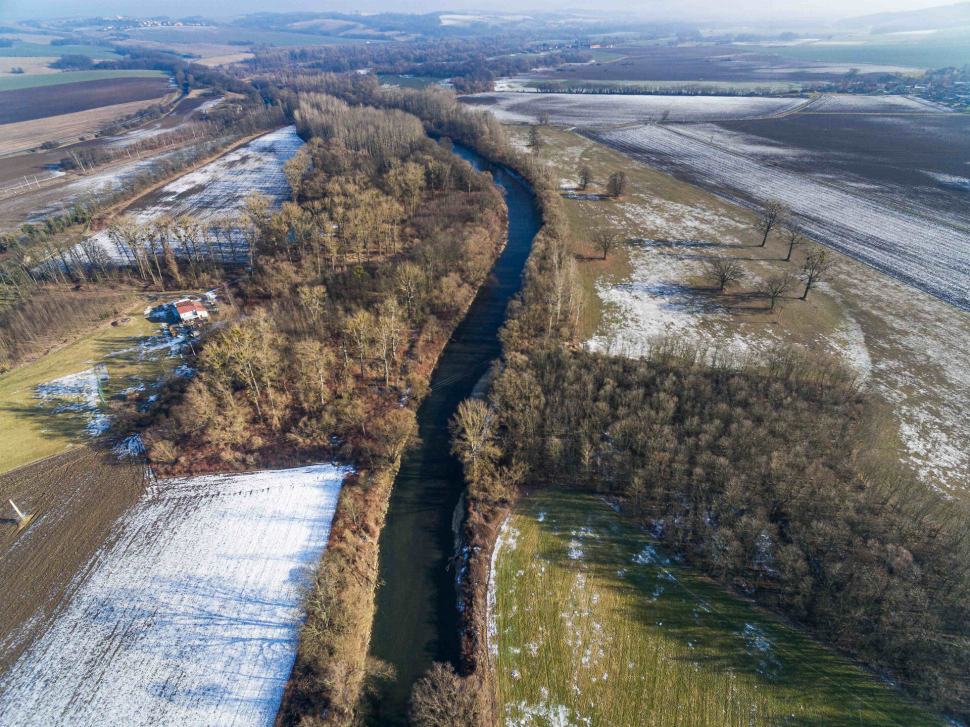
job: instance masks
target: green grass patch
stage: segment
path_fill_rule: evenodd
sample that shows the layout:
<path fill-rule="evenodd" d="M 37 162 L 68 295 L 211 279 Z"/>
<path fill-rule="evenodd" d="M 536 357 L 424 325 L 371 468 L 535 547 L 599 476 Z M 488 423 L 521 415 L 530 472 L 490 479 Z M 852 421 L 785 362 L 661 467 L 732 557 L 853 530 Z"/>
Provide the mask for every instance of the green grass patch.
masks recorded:
<path fill-rule="evenodd" d="M 0 78 L 0 92 L 28 88 L 43 87 L 106 79 L 133 77 L 165 77 L 169 75 L 163 71 L 149 70 L 110 70 L 106 71 L 79 71 L 30 75 L 14 75 Z"/>
<path fill-rule="evenodd" d="M 591 494 L 548 489 L 525 501 L 506 524 L 495 568 L 495 628 L 492 645 L 500 708 L 506 725 L 561 725 L 711 725 L 744 727 L 795 725 L 835 727 L 941 725 L 939 720 L 907 702 L 885 683 L 708 581 L 693 569 L 674 562 L 641 530 Z"/>
<path fill-rule="evenodd" d="M 398 86 L 404 88 L 422 89 L 440 82 L 443 78 L 433 77 L 426 77 L 420 76 L 404 77 L 394 74 L 378 74 L 378 79 L 381 85 L 389 85 Z"/>
<path fill-rule="evenodd" d="M 127 314 L 132 319 L 128 323 L 105 327 L 38 361 L 0 377 L 0 473 L 64 450 L 91 439 L 91 432 L 85 429 L 90 421 L 90 410 L 79 410 L 80 402 L 67 397 L 41 399 L 37 397 L 38 386 L 59 378 L 85 371 L 102 362 L 107 364 L 109 379 L 103 384 L 104 396 L 109 399 L 131 388 L 143 385 L 147 388 L 182 361 L 181 357 L 172 357 L 167 349 L 146 352 L 139 344 L 160 343 L 165 339 L 157 337 L 161 330 L 161 324 L 150 322 L 143 314 L 143 303 Z"/>
<path fill-rule="evenodd" d="M 0 57 L 58 57 L 68 54 L 74 54 L 85 55 L 96 60 L 118 59 L 122 57 L 108 48 L 100 46 L 74 45 L 60 46 L 53 46 L 46 44 L 29 43 L 19 42 L 8 48 L 0 48 Z"/>

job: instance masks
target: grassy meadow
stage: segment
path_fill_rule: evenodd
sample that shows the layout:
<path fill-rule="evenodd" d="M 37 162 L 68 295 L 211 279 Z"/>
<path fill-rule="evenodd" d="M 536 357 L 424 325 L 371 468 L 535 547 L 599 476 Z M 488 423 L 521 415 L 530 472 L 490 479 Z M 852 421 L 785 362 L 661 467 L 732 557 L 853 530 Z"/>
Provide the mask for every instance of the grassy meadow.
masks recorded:
<path fill-rule="evenodd" d="M 585 493 L 549 489 L 526 499 L 504 527 L 494 569 L 494 626 L 490 639 L 503 725 L 522 727 L 573 725 L 630 727 L 634 725 L 751 727 L 785 725 L 829 727 L 942 725 L 941 721 L 908 703 L 884 682 L 839 657 L 664 555 L 648 536 L 604 502 Z"/>
<path fill-rule="evenodd" d="M 117 318 L 130 317 L 131 321 L 115 326 L 106 325 L 34 363 L 19 368 L 0 376 L 0 473 L 65 450 L 92 438 L 89 426 L 93 412 L 73 400 L 70 393 L 45 399 L 38 396 L 38 387 L 59 378 L 85 371 L 102 362 L 107 364 L 109 380 L 102 385 L 107 400 L 133 388 L 149 386 L 181 362 L 181 357 L 173 357 L 169 349 L 145 350 L 170 339 L 160 337 L 161 325 L 148 320 L 143 314 L 146 303 L 142 301 L 133 309 Z"/>

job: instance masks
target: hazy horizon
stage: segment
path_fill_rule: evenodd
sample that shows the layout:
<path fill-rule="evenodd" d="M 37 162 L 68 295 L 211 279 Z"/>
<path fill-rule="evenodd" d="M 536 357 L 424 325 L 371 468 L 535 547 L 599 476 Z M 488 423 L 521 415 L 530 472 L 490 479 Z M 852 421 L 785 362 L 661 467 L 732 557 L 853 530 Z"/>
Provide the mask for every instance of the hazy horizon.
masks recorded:
<path fill-rule="evenodd" d="M 176 16 L 201 15 L 216 19 L 263 11 L 276 12 L 384 12 L 425 13 L 444 10 L 467 12 L 512 12 L 523 14 L 579 9 L 575 0 L 543 2 L 525 6 L 512 0 L 496 0 L 486 5 L 479 0 L 410 0 L 394 2 L 383 0 L 364 0 L 351 6 L 315 0 L 281 0 L 268 5 L 260 0 L 212 0 L 202 3 L 185 0 L 144 0 L 136 3 L 129 0 L 82 0 L 68 4 L 62 0 L 0 0 L 0 19 L 16 19 L 118 15 L 141 17 L 161 15 Z M 610 10 L 619 14 L 639 16 L 647 20 L 776 21 L 787 19 L 822 18 L 834 20 L 875 13 L 914 10 L 953 4 L 931 0 L 820 0 L 809 3 L 792 3 L 781 0 L 738 0 L 729 6 L 709 0 L 686 0 L 674 4 L 660 0 L 649 2 L 627 2 L 621 0 L 610 5 Z"/>

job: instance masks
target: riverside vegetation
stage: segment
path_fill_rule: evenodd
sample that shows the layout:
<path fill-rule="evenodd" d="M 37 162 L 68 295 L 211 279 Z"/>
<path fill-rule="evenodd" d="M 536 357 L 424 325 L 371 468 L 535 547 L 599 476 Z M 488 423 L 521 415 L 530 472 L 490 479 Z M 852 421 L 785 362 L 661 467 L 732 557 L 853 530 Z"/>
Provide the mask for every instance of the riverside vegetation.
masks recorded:
<path fill-rule="evenodd" d="M 895 461 L 878 402 L 861 393 L 854 380 L 837 366 L 784 354 L 761 362 L 739 362 L 671 340 L 657 345 L 639 361 L 569 348 L 569 333 L 546 325 L 555 308 L 553 268 L 533 279 L 531 303 L 507 327 L 504 369 L 491 388 L 490 403 L 468 402 L 455 420 L 456 450 L 464 460 L 478 525 L 491 535 L 507 504 L 517 499 L 517 486 L 572 485 L 619 498 L 625 512 L 645 526 L 644 543 L 656 538 L 719 581 L 806 628 L 810 633 L 882 674 L 931 707 L 962 720 L 970 713 L 966 676 L 969 670 L 966 601 L 970 581 L 967 514 L 960 504 L 943 499 Z"/>
<path fill-rule="evenodd" d="M 373 612 L 379 534 L 401 453 L 415 434 L 415 411 L 425 395 L 434 363 L 504 244 L 505 209 L 491 179 L 453 154 L 447 141 L 432 142 L 419 118 L 402 110 L 352 106 L 327 94 L 306 92 L 295 101 L 293 115 L 307 145 L 287 166 L 294 199 L 275 212 L 250 198 L 244 225 L 252 231 L 253 273 L 232 291 L 233 304 L 242 315 L 207 340 L 198 356 L 198 372 L 183 392 L 176 392 L 144 435 L 150 456 L 162 473 L 251 468 L 333 458 L 354 462 L 359 470 L 343 487 L 328 548 L 306 587 L 306 617 L 295 666 L 279 717 L 279 724 L 351 724 L 361 717 L 360 696 L 369 682 L 385 673 L 382 664 L 366 658 Z"/>
<path fill-rule="evenodd" d="M 465 668 L 482 685 L 479 712 L 498 719 L 493 680 L 487 666 L 485 591 L 497 528 L 525 488 L 572 485 L 617 498 L 624 513 L 644 526 L 643 543 L 659 540 L 718 581 L 790 620 L 824 642 L 885 677 L 930 708 L 964 721 L 970 714 L 967 597 L 970 586 L 970 528 L 965 508 L 928 487 L 894 458 L 896 434 L 880 400 L 861 391 L 853 377 L 834 363 L 785 353 L 761 360 L 733 361 L 716 351 L 699 351 L 679 339 L 659 342 L 640 360 L 588 352 L 577 346 L 582 297 L 578 289 L 558 191 L 537 164 L 526 161 L 516 166 L 533 185 L 547 225 L 537 239 L 522 292 L 504 329 L 502 370 L 493 381 L 488 402 L 466 401 L 454 420 L 454 451 L 464 462 L 470 497 L 464 537 L 468 571 L 462 583 L 467 621 Z M 423 686 L 422 694 L 444 692 L 449 675 L 438 669 Z"/>

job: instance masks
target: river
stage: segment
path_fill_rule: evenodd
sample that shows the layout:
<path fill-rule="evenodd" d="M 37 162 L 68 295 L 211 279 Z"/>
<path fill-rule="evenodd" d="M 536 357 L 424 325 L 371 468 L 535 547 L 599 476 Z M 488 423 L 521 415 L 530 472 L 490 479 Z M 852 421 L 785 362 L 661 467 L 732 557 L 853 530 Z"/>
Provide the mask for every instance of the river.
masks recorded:
<path fill-rule="evenodd" d="M 520 290 L 522 273 L 541 220 L 532 194 L 527 185 L 503 169 L 492 166 L 475 153 L 456 144 L 455 152 L 478 168 L 490 171 L 504 192 L 508 210 L 508 240 L 489 277 L 443 351 L 431 380 L 431 390 L 417 414 L 421 444 L 406 454 L 392 490 L 386 523 L 380 537 L 380 566 L 371 654 L 395 667 L 395 679 L 383 683 L 372 725 L 405 725 L 410 687 L 436 660 L 456 664 L 459 656 L 459 623 L 453 562 L 455 551 L 454 516 L 464 485 L 461 465 L 450 453 L 448 422 L 462 400 L 469 397 L 475 385 L 502 351 L 497 337 L 509 301 Z"/>

